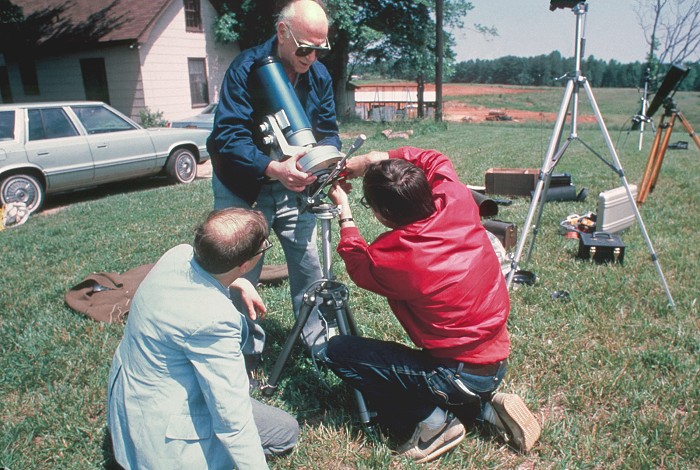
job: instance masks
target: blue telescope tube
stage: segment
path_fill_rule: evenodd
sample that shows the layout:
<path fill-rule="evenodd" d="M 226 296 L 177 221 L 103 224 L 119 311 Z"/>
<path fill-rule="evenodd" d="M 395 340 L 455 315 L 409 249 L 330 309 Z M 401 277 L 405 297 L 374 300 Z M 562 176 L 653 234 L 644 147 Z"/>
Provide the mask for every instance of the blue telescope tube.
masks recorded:
<path fill-rule="evenodd" d="M 287 122 L 277 120 L 288 143 L 294 146 L 314 146 L 316 142 L 312 132 L 310 123 L 279 60 L 271 55 L 255 63 L 254 71 L 262 88 L 262 93 L 268 105 L 265 114 L 276 114 L 283 110 Z"/>

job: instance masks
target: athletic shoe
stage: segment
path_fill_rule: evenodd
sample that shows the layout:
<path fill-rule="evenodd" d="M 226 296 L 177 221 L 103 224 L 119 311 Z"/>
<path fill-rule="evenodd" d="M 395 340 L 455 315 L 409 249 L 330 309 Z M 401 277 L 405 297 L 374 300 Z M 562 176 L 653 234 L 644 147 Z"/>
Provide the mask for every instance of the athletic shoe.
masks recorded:
<path fill-rule="evenodd" d="M 515 394 L 496 393 L 492 399 L 491 403 L 505 429 L 512 438 L 515 447 L 522 452 L 529 452 L 539 438 L 541 431 L 540 425 L 519 396 Z"/>
<path fill-rule="evenodd" d="M 433 427 L 421 422 L 419 422 L 411 438 L 397 449 L 398 453 L 414 459 L 416 463 L 424 463 L 432 460 L 458 445 L 465 437 L 466 431 L 461 422 L 450 413 L 447 413 L 445 423 L 437 427 Z"/>

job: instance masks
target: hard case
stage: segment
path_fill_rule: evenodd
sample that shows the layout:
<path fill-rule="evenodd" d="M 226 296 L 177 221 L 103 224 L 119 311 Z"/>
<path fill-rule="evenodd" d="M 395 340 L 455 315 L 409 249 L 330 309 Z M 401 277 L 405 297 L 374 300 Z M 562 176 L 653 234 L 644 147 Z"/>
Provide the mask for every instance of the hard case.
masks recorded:
<path fill-rule="evenodd" d="M 634 209 L 631 204 L 624 186 L 622 186 L 606 191 L 600 193 L 597 202 L 596 229 L 597 231 L 609 233 L 616 233 L 634 224 L 636 220 Z M 634 201 L 637 197 L 637 185 L 630 185 L 630 189 Z"/>
<path fill-rule="evenodd" d="M 483 226 L 490 232 L 494 234 L 500 240 L 506 251 L 509 251 L 517 245 L 517 228 L 514 223 L 501 221 L 499 220 L 488 219 L 482 221 Z"/>
<path fill-rule="evenodd" d="M 591 233 L 579 232 L 579 247 L 577 257 L 583 259 L 592 259 L 598 263 L 617 263 L 622 264 L 624 259 L 625 245 L 618 235 L 602 232 L 595 232 Z"/>
<path fill-rule="evenodd" d="M 485 174 L 485 190 L 486 194 L 494 194 L 514 196 L 529 196 L 531 191 L 535 189 L 536 184 L 539 177 L 539 170 L 533 168 L 529 169 L 523 168 L 489 168 Z"/>

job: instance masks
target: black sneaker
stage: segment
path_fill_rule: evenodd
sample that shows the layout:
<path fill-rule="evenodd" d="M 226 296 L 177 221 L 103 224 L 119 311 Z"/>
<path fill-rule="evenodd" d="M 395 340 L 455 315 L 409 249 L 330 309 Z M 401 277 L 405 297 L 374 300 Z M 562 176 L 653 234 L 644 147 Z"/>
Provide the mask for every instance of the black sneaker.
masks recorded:
<path fill-rule="evenodd" d="M 412 458 L 417 463 L 424 463 L 432 460 L 458 445 L 465 437 L 466 431 L 462 423 L 450 413 L 447 413 L 446 420 L 442 425 L 436 427 L 432 427 L 422 422 L 418 423 L 414 432 L 411 438 L 397 449 L 398 453 Z"/>

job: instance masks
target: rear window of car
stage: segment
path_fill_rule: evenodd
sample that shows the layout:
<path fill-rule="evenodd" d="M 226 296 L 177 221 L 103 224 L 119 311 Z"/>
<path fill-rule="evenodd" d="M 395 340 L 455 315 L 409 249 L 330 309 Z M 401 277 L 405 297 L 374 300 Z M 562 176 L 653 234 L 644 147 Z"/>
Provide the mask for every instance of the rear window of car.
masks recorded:
<path fill-rule="evenodd" d="M 29 141 L 75 136 L 79 133 L 62 108 L 44 108 L 42 109 L 32 109 L 28 110 L 28 125 Z"/>
<path fill-rule="evenodd" d="M 72 108 L 89 134 L 95 134 L 131 130 L 135 128 L 131 124 L 112 112 L 108 109 L 101 106 L 74 106 Z"/>
<path fill-rule="evenodd" d="M 0 111 L 0 140 L 14 140 L 14 135 L 15 111 Z"/>

